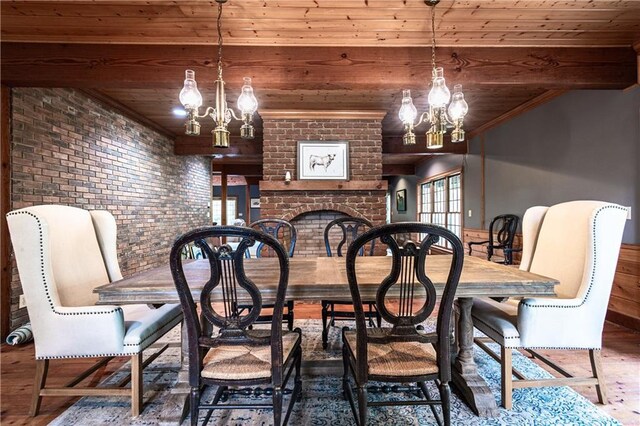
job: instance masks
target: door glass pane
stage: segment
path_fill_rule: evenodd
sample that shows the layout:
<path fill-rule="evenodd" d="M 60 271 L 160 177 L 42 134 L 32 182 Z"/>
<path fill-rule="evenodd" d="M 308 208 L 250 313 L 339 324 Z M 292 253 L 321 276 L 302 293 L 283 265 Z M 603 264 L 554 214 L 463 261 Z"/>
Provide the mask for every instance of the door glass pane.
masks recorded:
<path fill-rule="evenodd" d="M 236 219 L 237 211 L 237 199 L 234 197 L 228 197 L 227 200 L 227 221 L 226 225 L 233 225 L 234 220 Z M 221 198 L 215 196 L 212 201 L 212 221 L 220 225 L 222 224 L 221 215 Z"/>

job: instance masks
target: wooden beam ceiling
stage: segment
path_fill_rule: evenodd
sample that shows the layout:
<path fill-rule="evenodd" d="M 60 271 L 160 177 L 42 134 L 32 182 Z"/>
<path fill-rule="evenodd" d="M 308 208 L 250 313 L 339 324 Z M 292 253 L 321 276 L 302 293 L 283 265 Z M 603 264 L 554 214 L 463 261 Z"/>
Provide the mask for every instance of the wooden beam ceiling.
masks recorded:
<path fill-rule="evenodd" d="M 426 155 L 437 155 L 424 149 L 424 126 L 416 129 L 418 145 L 404 148 L 399 138 L 403 130 L 397 116 L 402 88 L 411 89 L 417 109 L 424 112 L 431 72 L 430 51 L 430 8 L 421 0 L 230 0 L 223 7 L 224 71 L 229 105 L 234 105 L 243 76 L 252 76 L 260 109 L 388 111 L 382 122 L 383 162 L 387 171 L 411 168 Z M 0 3 L 1 71 L 2 83 L 14 86 L 72 87 L 85 91 L 96 99 L 170 136 L 183 135 L 183 119 L 172 114 L 186 69 L 194 69 L 206 104 L 213 103 L 217 37 L 215 27 L 216 3 L 202 0 L 57 1 L 18 0 Z M 464 124 L 468 135 L 476 135 L 562 91 L 580 89 L 623 89 L 638 83 L 638 42 L 640 38 L 640 2 L 625 0 L 560 1 L 554 0 L 442 0 L 436 8 L 437 65 L 444 67 L 448 86 L 461 82 L 470 110 Z M 202 120 L 202 138 L 176 137 L 175 153 L 217 156 L 214 161 L 232 165 L 262 163 L 261 118 L 256 115 L 257 140 L 246 143 L 234 139 L 230 150 L 213 150 L 208 136 L 213 126 L 211 120 Z M 437 153 L 466 153 L 466 144 L 448 145 Z M 237 123 L 233 123 L 232 134 L 237 134 Z"/>
<path fill-rule="evenodd" d="M 216 78 L 213 48 L 206 46 L 168 46 L 2 43 L 2 80 L 12 86 L 48 86 L 102 88 L 167 88 L 180 91 L 186 68 L 195 70 L 200 87 L 211 86 Z M 224 77 L 227 82 L 239 86 L 244 76 L 253 77 L 255 86 L 276 90 L 375 90 L 381 88 L 424 88 L 430 79 L 431 68 L 430 57 L 425 49 L 409 47 L 383 48 L 351 47 L 266 47 L 239 46 L 226 48 L 224 56 Z M 440 48 L 437 52 L 437 64 L 443 67 L 448 81 L 471 87 L 534 87 L 570 89 L 617 89 L 627 87 L 636 81 L 636 52 L 630 47 L 570 49 L 566 48 Z"/>

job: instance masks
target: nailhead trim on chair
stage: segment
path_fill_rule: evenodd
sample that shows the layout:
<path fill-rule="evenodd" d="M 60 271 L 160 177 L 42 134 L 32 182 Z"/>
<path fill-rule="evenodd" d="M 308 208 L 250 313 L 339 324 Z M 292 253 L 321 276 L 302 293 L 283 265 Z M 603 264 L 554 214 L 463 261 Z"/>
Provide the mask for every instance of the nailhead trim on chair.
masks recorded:
<path fill-rule="evenodd" d="M 34 218 L 38 226 L 40 251 L 40 263 L 41 273 L 46 295 L 52 311 L 56 314 L 65 316 L 80 315 L 98 315 L 109 314 L 123 310 L 119 307 L 108 311 L 86 312 L 73 312 L 65 313 L 57 311 L 50 295 L 50 291 L 49 286 L 46 280 L 44 264 L 44 253 L 43 240 L 42 225 L 38 217 L 31 212 L 21 211 L 7 213 L 7 216 L 16 216 L 21 214 L 25 214 Z"/>
<path fill-rule="evenodd" d="M 522 348 L 529 349 L 559 349 L 582 350 L 601 350 L 601 347 L 555 347 L 527 346 L 526 347 L 521 345 L 514 347 L 508 347 L 505 345 L 501 345 L 508 349 L 518 349 Z M 521 337 L 507 336 L 502 336 L 502 333 L 490 325 L 485 322 L 474 316 L 473 319 L 475 321 L 482 322 L 481 323 L 495 332 L 499 335 L 501 335 L 504 340 L 509 339 L 518 339 Z M 499 344 L 501 343 L 495 342 Z"/>
<path fill-rule="evenodd" d="M 593 266 L 591 274 L 589 286 L 585 295 L 582 301 L 579 305 L 569 306 L 545 305 L 533 305 L 524 303 L 524 299 L 519 303 L 523 305 L 532 308 L 558 308 L 569 309 L 581 307 L 586 302 L 588 298 L 593 285 L 594 279 L 594 272 L 596 268 L 597 255 L 595 241 L 598 239 L 594 238 L 593 255 Z M 597 211 L 594 218 L 593 232 L 595 237 L 597 217 L 603 210 L 608 209 L 617 209 L 626 211 L 626 209 L 620 206 L 614 205 L 609 205 L 599 208 Z"/>
<path fill-rule="evenodd" d="M 505 339 L 520 339 L 520 336 L 503 336 L 501 332 L 498 330 L 497 330 L 489 324 L 472 315 L 472 319 L 476 320 L 476 321 L 480 322 L 495 332 L 499 335 L 502 335 L 502 338 Z"/>
<path fill-rule="evenodd" d="M 144 348 L 139 351 L 135 352 L 109 353 L 90 355 L 82 355 L 64 356 L 42 357 L 36 357 L 36 359 L 54 359 L 77 358 L 91 358 L 98 357 L 121 356 L 132 356 L 137 354 L 147 348 Z M 158 333 L 163 334 L 170 329 L 178 325 L 172 323 L 183 314 L 181 310 L 179 314 L 171 320 L 165 326 L 161 328 L 156 332 L 141 341 L 139 345 L 130 344 L 126 344 L 123 346 L 138 346 L 142 345 L 145 341 L 153 337 Z"/>

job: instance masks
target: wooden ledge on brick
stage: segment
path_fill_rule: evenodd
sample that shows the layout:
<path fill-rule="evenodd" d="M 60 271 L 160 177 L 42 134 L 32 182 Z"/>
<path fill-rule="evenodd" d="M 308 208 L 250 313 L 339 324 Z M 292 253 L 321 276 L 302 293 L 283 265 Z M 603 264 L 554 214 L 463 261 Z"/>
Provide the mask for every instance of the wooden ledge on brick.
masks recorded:
<path fill-rule="evenodd" d="M 334 119 L 351 120 L 382 120 L 388 112 L 384 110 L 262 110 L 258 113 L 263 120 L 280 119 L 320 120 Z"/>
<path fill-rule="evenodd" d="M 372 180 L 350 181 L 332 180 L 310 181 L 299 181 L 301 180 L 287 183 L 283 181 L 259 181 L 259 187 L 260 191 L 356 191 L 360 190 L 364 191 L 377 190 L 386 191 L 388 188 L 388 182 L 385 180 Z"/>

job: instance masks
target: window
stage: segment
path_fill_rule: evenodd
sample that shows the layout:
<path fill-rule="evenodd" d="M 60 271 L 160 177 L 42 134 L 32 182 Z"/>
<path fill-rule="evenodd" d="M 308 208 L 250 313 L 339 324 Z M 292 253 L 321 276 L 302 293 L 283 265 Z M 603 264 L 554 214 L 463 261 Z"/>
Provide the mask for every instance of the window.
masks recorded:
<path fill-rule="evenodd" d="M 420 201 L 419 204 L 418 221 L 425 223 L 430 223 L 442 226 L 450 230 L 456 235 L 461 238 L 462 230 L 462 213 L 461 172 L 457 171 L 452 173 L 422 182 L 419 186 Z M 447 248 L 451 248 L 449 243 L 444 243 L 443 247 Z"/>
<path fill-rule="evenodd" d="M 227 221 L 226 225 L 232 225 L 237 215 L 237 197 L 227 197 Z M 218 224 L 222 224 L 221 216 L 221 212 L 222 202 L 220 197 L 213 197 L 212 202 L 212 221 Z"/>

